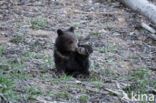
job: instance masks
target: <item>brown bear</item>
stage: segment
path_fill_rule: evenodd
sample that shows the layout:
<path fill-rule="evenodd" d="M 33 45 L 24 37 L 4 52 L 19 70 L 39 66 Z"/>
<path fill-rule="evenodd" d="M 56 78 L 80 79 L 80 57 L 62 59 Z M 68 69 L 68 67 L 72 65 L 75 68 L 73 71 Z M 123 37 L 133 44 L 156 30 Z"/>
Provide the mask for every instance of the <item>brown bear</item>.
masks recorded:
<path fill-rule="evenodd" d="M 55 44 L 54 55 L 54 59 L 56 67 L 57 72 L 60 73 L 64 72 L 65 74 L 74 76 L 75 77 L 79 75 L 80 74 L 82 74 L 86 76 L 89 76 L 89 57 L 90 55 L 93 51 L 92 47 L 89 45 L 79 45 L 78 40 L 76 37 L 76 35 L 74 33 L 74 27 L 70 27 L 69 29 L 65 30 L 58 29 L 57 31 L 58 37 L 56 39 Z"/>

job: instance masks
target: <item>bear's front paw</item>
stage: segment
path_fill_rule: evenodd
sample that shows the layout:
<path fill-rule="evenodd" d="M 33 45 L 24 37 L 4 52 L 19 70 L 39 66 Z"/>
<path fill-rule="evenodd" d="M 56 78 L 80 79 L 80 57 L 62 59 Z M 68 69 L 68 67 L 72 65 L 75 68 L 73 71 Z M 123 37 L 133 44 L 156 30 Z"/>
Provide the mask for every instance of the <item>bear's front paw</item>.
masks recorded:
<path fill-rule="evenodd" d="M 93 51 L 92 47 L 89 45 L 85 45 L 86 52 L 89 54 L 91 54 Z"/>
<path fill-rule="evenodd" d="M 86 55 L 86 51 L 84 47 L 78 47 L 76 51 L 80 54 L 85 55 Z"/>
<path fill-rule="evenodd" d="M 92 53 L 93 51 L 92 47 L 89 45 L 81 45 L 81 46 L 77 48 L 77 52 L 80 54 L 84 55 L 88 55 Z"/>

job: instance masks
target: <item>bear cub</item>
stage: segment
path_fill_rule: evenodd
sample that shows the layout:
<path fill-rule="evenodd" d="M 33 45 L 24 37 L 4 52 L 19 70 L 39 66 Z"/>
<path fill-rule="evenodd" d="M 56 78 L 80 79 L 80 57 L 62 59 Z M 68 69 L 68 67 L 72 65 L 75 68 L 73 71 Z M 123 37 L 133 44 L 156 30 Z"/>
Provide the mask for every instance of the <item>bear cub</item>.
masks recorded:
<path fill-rule="evenodd" d="M 57 31 L 58 37 L 56 39 L 55 44 L 54 55 L 54 59 L 56 67 L 57 72 L 60 73 L 64 72 L 65 74 L 74 76 L 75 77 L 79 75 L 80 74 L 87 76 L 89 76 L 89 57 L 90 55 L 93 51 L 92 47 L 89 45 L 80 45 L 77 38 L 76 37 L 74 33 L 74 27 L 70 27 L 69 29 L 65 30 L 58 29 Z"/>

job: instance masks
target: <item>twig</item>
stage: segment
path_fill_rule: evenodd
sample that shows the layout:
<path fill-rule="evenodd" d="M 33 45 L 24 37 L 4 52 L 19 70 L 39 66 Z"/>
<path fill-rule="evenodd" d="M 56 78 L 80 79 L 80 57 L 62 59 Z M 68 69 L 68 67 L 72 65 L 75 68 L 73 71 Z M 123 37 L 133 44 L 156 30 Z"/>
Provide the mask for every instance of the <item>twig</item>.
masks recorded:
<path fill-rule="evenodd" d="M 102 91 L 98 89 L 94 89 L 89 87 L 88 85 L 86 88 L 86 89 L 90 91 L 102 94 L 109 94 L 104 91 Z"/>
<path fill-rule="evenodd" d="M 116 81 L 116 83 L 117 87 L 122 94 L 122 96 L 121 100 L 122 100 L 129 103 L 131 100 L 128 96 L 128 94 L 124 91 L 122 89 L 119 83 Z"/>
<path fill-rule="evenodd" d="M 141 26 L 142 27 L 150 32 L 154 34 L 156 33 L 156 30 L 151 27 L 143 22 L 140 24 Z"/>
<path fill-rule="evenodd" d="M 149 31 L 150 32 L 152 33 L 147 35 L 149 36 L 149 37 L 155 40 L 156 40 L 156 36 L 155 33 L 156 35 L 156 30 L 148 25 L 144 23 L 141 23 L 140 26 L 145 29 Z"/>
<path fill-rule="evenodd" d="M 115 12 L 87 12 L 76 10 L 73 12 L 75 13 L 88 14 L 97 15 L 110 16 L 112 16 L 116 14 L 121 15 L 121 13 Z"/>

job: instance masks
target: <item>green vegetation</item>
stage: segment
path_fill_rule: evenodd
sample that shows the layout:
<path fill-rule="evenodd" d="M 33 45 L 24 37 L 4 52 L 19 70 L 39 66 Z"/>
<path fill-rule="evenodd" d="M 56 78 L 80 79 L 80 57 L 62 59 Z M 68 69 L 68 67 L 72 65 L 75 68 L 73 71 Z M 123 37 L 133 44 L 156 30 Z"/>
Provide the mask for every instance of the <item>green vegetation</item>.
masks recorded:
<path fill-rule="evenodd" d="M 156 86 L 156 81 L 150 80 L 150 76 L 151 78 L 150 74 L 151 74 L 149 70 L 147 69 L 140 68 L 140 69 L 134 71 L 130 71 L 129 73 L 129 77 L 127 77 L 128 80 L 132 82 L 131 86 L 127 87 L 125 91 L 128 93 L 130 98 L 131 98 L 132 94 L 131 96 L 132 91 L 134 94 L 152 94 L 150 93 L 149 92 L 148 86 L 149 87 L 155 88 Z M 141 101 L 141 103 L 145 103 L 148 101 L 144 100 L 146 101 Z"/>
<path fill-rule="evenodd" d="M 105 30 L 109 30 L 109 31 L 113 29 L 113 27 L 111 26 L 105 26 L 104 28 Z"/>
<path fill-rule="evenodd" d="M 11 41 L 15 43 L 18 43 L 22 41 L 23 37 L 23 35 L 21 34 L 17 35 L 15 35 L 12 39 Z"/>
<path fill-rule="evenodd" d="M 110 3 L 113 3 L 117 0 L 106 0 Z"/>
<path fill-rule="evenodd" d="M 24 62 L 28 62 L 29 61 L 29 57 L 22 57 L 20 60 L 23 65 Z"/>
<path fill-rule="evenodd" d="M 20 24 L 18 23 L 16 23 L 16 27 L 17 29 L 21 28 Z"/>
<path fill-rule="evenodd" d="M 76 28 L 79 28 L 83 26 L 79 23 L 74 23 L 70 25 L 74 27 Z"/>
<path fill-rule="evenodd" d="M 102 69 L 101 71 L 101 75 L 102 74 L 106 76 L 111 77 L 115 76 L 115 74 L 113 70 L 107 69 Z"/>
<path fill-rule="evenodd" d="M 96 76 L 98 75 L 94 75 L 88 79 L 91 81 L 96 81 L 100 78 Z"/>
<path fill-rule="evenodd" d="M 78 39 L 82 37 L 81 34 L 76 31 L 75 30 L 75 34 Z"/>
<path fill-rule="evenodd" d="M 155 89 L 156 89 L 156 80 L 151 81 L 153 82 L 149 82 L 149 85 Z"/>
<path fill-rule="evenodd" d="M 40 50 L 40 46 L 38 45 L 33 45 L 33 49 L 36 53 L 37 52 Z"/>
<path fill-rule="evenodd" d="M 27 73 L 9 73 L 10 77 L 13 79 L 18 79 L 16 78 L 21 79 L 28 79 L 32 76 Z"/>
<path fill-rule="evenodd" d="M 42 70 L 42 72 L 46 72 L 48 69 L 53 68 L 54 68 L 54 66 L 53 57 L 50 55 L 45 55 L 41 58 L 42 60 L 41 64 L 40 62 L 40 67 Z"/>
<path fill-rule="evenodd" d="M 97 31 L 96 32 L 92 32 L 93 35 L 97 36 L 101 35 L 101 33 Z"/>
<path fill-rule="evenodd" d="M 40 95 L 42 95 L 43 92 L 42 92 L 41 88 L 36 87 L 32 86 L 31 87 L 26 89 L 27 98 L 28 100 L 35 99 Z"/>
<path fill-rule="evenodd" d="M 4 52 L 5 54 L 6 49 L 5 46 L 1 45 L 3 46 L 0 46 L 0 58 Z"/>
<path fill-rule="evenodd" d="M 68 90 L 74 86 L 72 85 L 67 85 L 63 86 L 64 88 Z"/>
<path fill-rule="evenodd" d="M 22 61 L 15 59 L 17 58 L 12 58 L 9 60 L 4 59 L 6 58 L 0 58 L 0 62 L 1 70 L 6 70 L 10 69 L 11 72 L 15 72 L 23 70 L 25 67 L 21 62 Z"/>
<path fill-rule="evenodd" d="M 112 45 L 114 46 L 110 46 L 103 48 L 94 48 L 95 51 L 98 51 L 102 53 L 112 52 L 116 50 L 117 49 L 116 45 Z"/>
<path fill-rule="evenodd" d="M 89 98 L 87 95 L 84 95 L 79 97 L 79 101 L 83 102 L 87 102 Z"/>
<path fill-rule="evenodd" d="M 7 102 L 8 101 L 13 102 L 17 102 L 19 98 L 19 96 L 15 90 L 14 87 L 15 89 L 15 81 L 10 79 L 9 79 L 7 74 L 3 74 L 3 72 L 0 72 L 0 97 L 2 98 Z"/>
<path fill-rule="evenodd" d="M 9 60 L 5 60 L 7 59 L 3 57 L 0 57 L 0 97 L 3 98 L 4 101 L 9 102 L 13 102 L 17 103 L 20 99 L 21 97 L 19 93 L 17 91 L 16 85 L 16 80 L 18 79 L 22 80 L 23 79 L 29 79 L 31 76 L 27 73 L 23 73 L 22 70 L 26 67 L 22 64 L 21 60 L 17 60 L 16 58 L 13 58 Z M 4 47 L 0 47 L 3 48 L 0 51 L 3 53 L 5 51 Z"/>
<path fill-rule="evenodd" d="M 139 58 L 136 56 L 138 55 L 134 55 L 130 58 L 135 59 Z"/>
<path fill-rule="evenodd" d="M 150 76 L 150 74 L 149 70 L 141 69 L 134 71 L 130 71 L 130 76 L 129 80 L 133 82 L 134 83 L 133 86 L 132 86 L 128 88 L 128 92 L 130 92 L 130 94 L 133 90 L 134 93 L 147 94 L 148 94 L 147 86 L 149 86 L 151 81 L 149 80 Z M 152 86 L 156 85 L 156 83 L 155 83 L 151 85 L 154 85 Z"/>
<path fill-rule="evenodd" d="M 31 28 L 35 30 L 42 28 L 46 26 L 47 26 L 48 23 L 46 19 L 42 18 L 37 18 L 39 19 L 32 19 L 31 24 Z"/>
<path fill-rule="evenodd" d="M 32 53 L 31 57 L 37 59 L 41 59 L 45 56 L 38 53 Z"/>
<path fill-rule="evenodd" d="M 27 51 L 24 53 L 24 56 L 26 57 L 22 58 L 22 62 L 25 61 L 29 61 L 30 57 L 32 59 L 39 59 L 39 65 L 42 70 L 42 72 L 46 72 L 48 69 L 53 68 L 54 68 L 53 56 L 49 55 L 45 55 L 45 54 L 38 53 Z"/>
<path fill-rule="evenodd" d="M 143 33 L 147 33 L 148 31 L 146 29 L 142 28 L 139 30 Z"/>
<path fill-rule="evenodd" d="M 91 4 L 90 0 L 84 2 L 77 0 L 66 1 L 64 0 L 24 0 L 1 0 L 2 10 L 0 16 L 1 20 L 0 52 L 0 103 L 46 103 L 50 102 L 57 103 L 61 102 L 68 103 L 87 103 L 102 102 L 107 103 L 111 102 L 114 103 L 123 101 L 122 96 L 128 95 L 130 99 L 125 100 L 125 102 L 131 101 L 131 97 L 132 93 L 137 94 L 155 94 L 156 87 L 155 64 L 154 65 L 155 57 L 155 41 L 145 35 L 139 36 L 139 34 L 149 34 L 149 31 L 139 27 L 137 22 L 141 21 L 146 22 L 151 26 L 155 26 L 150 23 L 143 17 L 130 12 L 127 8 L 123 8 L 121 4 L 115 0 L 94 0 Z M 88 58 L 90 61 L 89 66 L 90 76 L 78 75 L 77 78 L 58 72 L 54 60 L 55 41 L 58 36 L 56 31 L 59 29 L 67 28 L 72 25 L 75 29 L 75 35 L 79 40 L 79 44 L 85 45 L 89 44 L 94 47 L 94 51 Z M 141 103 L 153 103 L 148 101 L 144 101 Z M 88 56 L 86 55 L 81 57 L 84 58 Z M 70 53 L 74 55 L 74 51 Z M 67 62 L 65 60 L 60 62 Z M 137 21 L 136 23 L 132 21 Z"/>
<path fill-rule="evenodd" d="M 61 76 L 56 80 L 61 81 L 70 81 L 75 79 L 71 76 L 68 76 L 65 74 Z"/>
<path fill-rule="evenodd" d="M 14 59 L 10 59 L 7 63 L 6 61 L 6 66 L 7 64 L 10 68 L 11 69 L 15 71 L 19 71 L 24 69 L 26 67 L 24 65 L 19 62 L 15 62 L 17 61 Z"/>
<path fill-rule="evenodd" d="M 49 80 L 47 81 L 51 83 L 51 85 L 57 85 L 59 81 L 55 80 Z"/>
<path fill-rule="evenodd" d="M 36 43 L 32 43 L 30 44 L 32 48 L 32 51 L 36 52 L 40 52 L 38 51 L 41 50 L 41 45 L 39 45 L 35 42 Z"/>
<path fill-rule="evenodd" d="M 103 85 L 103 83 L 98 81 L 95 81 L 91 82 L 91 84 L 98 88 L 102 87 Z"/>
<path fill-rule="evenodd" d="M 46 60 L 46 64 L 52 65 L 51 64 L 53 61 L 53 56 L 49 55 L 45 55 L 44 58 Z"/>
<path fill-rule="evenodd" d="M 54 94 L 53 95 L 52 91 L 47 91 L 45 95 L 48 96 L 53 96 Z"/>
<path fill-rule="evenodd" d="M 25 51 L 24 54 L 25 57 L 29 57 L 30 56 L 32 52 L 28 51 Z"/>
<path fill-rule="evenodd" d="M 64 98 L 68 100 L 70 99 L 70 95 L 68 93 L 64 92 L 58 92 L 60 93 L 55 93 L 54 96 L 58 98 Z"/>
<path fill-rule="evenodd" d="M 64 74 L 60 75 L 60 76 L 54 79 L 54 78 L 53 79 L 50 78 L 50 79 L 47 81 L 50 82 L 52 85 L 57 85 L 59 82 L 62 82 L 62 81 L 71 81 L 75 79 L 72 76 L 68 76 Z M 68 86 L 66 86 L 68 88 Z M 69 88 L 71 88 L 69 87 Z M 45 78 L 45 77 L 44 78 Z M 70 85 L 69 85 L 70 86 Z"/>

